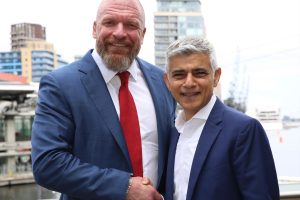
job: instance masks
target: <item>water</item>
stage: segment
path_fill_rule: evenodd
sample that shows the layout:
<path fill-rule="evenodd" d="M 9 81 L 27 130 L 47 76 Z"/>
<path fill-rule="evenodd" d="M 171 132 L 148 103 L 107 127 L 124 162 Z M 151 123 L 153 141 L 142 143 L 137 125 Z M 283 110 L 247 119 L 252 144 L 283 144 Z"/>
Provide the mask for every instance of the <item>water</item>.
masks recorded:
<path fill-rule="evenodd" d="M 296 127 L 298 128 L 283 129 L 280 133 L 278 132 L 267 133 L 269 139 L 275 162 L 277 173 L 279 177 L 282 176 L 300 177 L 300 127 Z"/>
<path fill-rule="evenodd" d="M 267 132 L 274 158 L 277 172 L 278 176 L 300 177 L 300 127 L 296 127 L 298 128 L 284 129 L 280 132 Z M 50 199 L 54 199 L 58 197 L 58 195 L 48 190 L 34 184 L 30 184 L 26 185 L 23 185 L 7 187 L 0 187 L 0 200 L 33 200 Z"/>
<path fill-rule="evenodd" d="M 19 185 L 3 187 L 0 187 L 0 199 L 3 200 L 39 200 L 46 199 L 48 200 L 57 198 L 57 193 L 55 193 L 39 186 L 35 184 L 27 184 L 23 185 Z"/>

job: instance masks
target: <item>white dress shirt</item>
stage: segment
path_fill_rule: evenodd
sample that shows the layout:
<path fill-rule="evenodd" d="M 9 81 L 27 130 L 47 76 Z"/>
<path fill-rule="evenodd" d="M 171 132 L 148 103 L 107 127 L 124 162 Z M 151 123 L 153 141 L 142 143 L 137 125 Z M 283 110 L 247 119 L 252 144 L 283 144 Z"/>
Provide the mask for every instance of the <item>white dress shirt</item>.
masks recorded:
<path fill-rule="evenodd" d="M 142 144 L 143 173 L 144 176 L 148 177 L 155 186 L 157 186 L 158 166 L 158 137 L 156 115 L 153 101 L 149 90 L 147 85 L 143 74 L 136 61 L 134 61 L 128 70 L 130 73 L 129 81 L 128 85 L 136 106 L 139 121 Z M 119 78 L 116 74 L 118 73 L 111 70 L 106 67 L 98 53 L 94 50 L 92 53 L 92 56 L 97 64 L 107 85 L 107 87 L 115 107 L 117 113 L 120 118 L 119 100 L 118 96 L 121 83 Z"/>
<path fill-rule="evenodd" d="M 214 105 L 217 97 L 213 95 L 208 104 L 196 113 L 190 120 L 186 121 L 184 111 L 181 112 L 176 119 L 175 124 L 177 129 L 180 134 L 179 139 L 177 145 L 175 158 L 174 169 L 174 189 L 173 200 L 186 200 L 187 191 L 191 169 L 192 164 L 195 153 L 199 139 L 201 135 L 203 128 L 212 109 Z"/>

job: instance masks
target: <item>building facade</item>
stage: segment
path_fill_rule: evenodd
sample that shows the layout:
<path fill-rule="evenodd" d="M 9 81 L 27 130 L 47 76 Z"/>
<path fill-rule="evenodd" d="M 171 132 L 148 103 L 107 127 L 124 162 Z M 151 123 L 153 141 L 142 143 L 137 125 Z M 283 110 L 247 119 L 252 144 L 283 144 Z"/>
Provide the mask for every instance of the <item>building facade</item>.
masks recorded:
<path fill-rule="evenodd" d="M 24 23 L 18 23 L 20 24 L 15 24 L 11 25 L 11 50 L 14 51 L 18 50 L 23 47 L 26 47 L 26 41 L 31 41 L 29 40 L 36 41 L 42 40 L 45 41 L 46 39 L 46 28 L 38 24 Z"/>
<path fill-rule="evenodd" d="M 21 76 L 26 78 L 28 82 L 40 82 L 41 77 L 59 67 L 68 63 L 62 59 L 60 55 L 56 53 L 54 49 L 52 44 L 48 43 L 45 41 L 26 41 L 26 47 L 19 48 L 21 50 L 6 52 L 0 52 L 0 72 L 9 73 Z"/>
<path fill-rule="evenodd" d="M 37 24 L 22 23 L 20 24 L 15 24 L 11 26 L 11 47 L 12 51 L 4 52 L 0 52 L 0 72 L 13 74 L 21 76 L 26 78 L 28 82 L 39 82 L 42 76 L 54 70 L 56 68 L 68 64 L 60 55 L 56 53 L 53 44 L 49 43 L 45 40 L 46 38 L 45 28 Z"/>
<path fill-rule="evenodd" d="M 186 1 L 178 0 L 157 0 L 157 11 L 154 15 L 154 21 L 155 55 L 155 64 L 163 68 L 165 64 L 165 54 L 166 50 L 170 43 L 177 39 L 187 36 L 205 36 L 205 29 L 203 16 L 201 12 L 201 4 L 200 0 L 184 0 Z"/>

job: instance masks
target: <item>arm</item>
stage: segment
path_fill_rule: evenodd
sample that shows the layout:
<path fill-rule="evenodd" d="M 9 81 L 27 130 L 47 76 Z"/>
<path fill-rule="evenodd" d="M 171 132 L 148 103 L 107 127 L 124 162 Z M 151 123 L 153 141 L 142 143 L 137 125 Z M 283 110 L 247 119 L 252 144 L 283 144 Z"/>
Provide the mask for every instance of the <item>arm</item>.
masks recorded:
<path fill-rule="evenodd" d="M 251 120 L 251 123 L 249 123 L 245 130 L 240 133 L 237 139 L 234 149 L 234 156 L 233 163 L 235 171 L 236 177 L 243 199 L 248 200 L 258 200 L 262 199 L 267 200 L 279 200 L 279 192 L 277 176 L 274 162 L 270 146 L 268 140 L 267 136 L 260 123 L 255 120 Z"/>
<path fill-rule="evenodd" d="M 49 189 L 57 191 L 75 197 L 85 199 L 125 199 L 130 173 L 110 168 L 103 169 L 89 163 L 83 162 L 77 157 L 72 154 L 74 135 L 76 127 L 69 105 L 64 96 L 56 80 L 50 74 L 40 81 L 40 89 L 32 133 L 32 150 L 33 172 L 37 183 Z"/>

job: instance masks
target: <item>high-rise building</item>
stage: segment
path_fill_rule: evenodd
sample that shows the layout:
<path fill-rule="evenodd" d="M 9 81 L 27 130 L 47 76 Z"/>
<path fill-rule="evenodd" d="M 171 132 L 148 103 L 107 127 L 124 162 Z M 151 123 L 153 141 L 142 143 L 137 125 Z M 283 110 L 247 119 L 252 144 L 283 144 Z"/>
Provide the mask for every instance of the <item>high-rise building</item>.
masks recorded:
<path fill-rule="evenodd" d="M 45 41 L 28 41 L 24 43 L 26 47 L 22 47 L 17 51 L 4 52 L 0 52 L 0 72 L 10 73 L 12 74 L 19 75 L 26 78 L 28 82 L 39 82 L 41 77 L 59 67 L 68 63 L 62 59 L 60 55 L 56 53 L 52 44 Z"/>
<path fill-rule="evenodd" d="M 201 4 L 200 0 L 157 0 L 157 11 L 154 16 L 155 52 L 155 64 L 163 68 L 165 64 L 165 54 L 166 50 L 170 43 L 177 39 L 187 36 L 201 36 L 205 35 L 205 29 L 203 17 L 201 11 Z"/>
<path fill-rule="evenodd" d="M 18 50 L 21 48 L 26 46 L 26 41 L 33 41 L 40 40 L 45 41 L 46 39 L 46 28 L 38 24 L 24 23 L 18 23 L 20 24 L 15 24 L 11 25 L 11 50 L 14 51 Z"/>
<path fill-rule="evenodd" d="M 52 71 L 56 68 L 68 64 L 60 55 L 56 53 L 53 44 L 49 43 L 45 40 L 46 37 L 45 28 L 40 25 L 36 24 L 23 23 L 21 24 L 16 24 L 12 25 L 11 35 L 12 47 L 12 51 L 6 52 L 0 52 L 0 72 L 9 73 L 21 76 L 26 78 L 27 82 L 39 82 L 41 77 L 48 73 Z"/>

